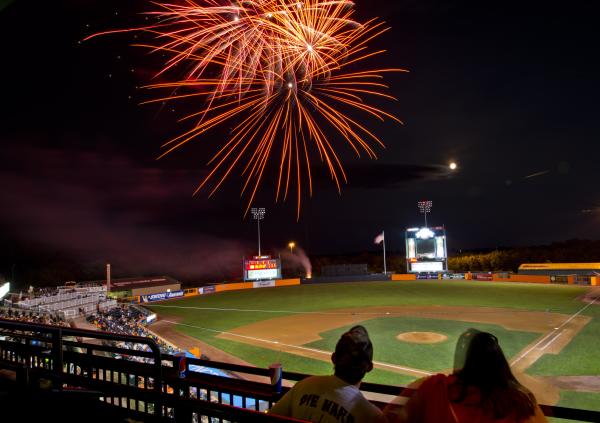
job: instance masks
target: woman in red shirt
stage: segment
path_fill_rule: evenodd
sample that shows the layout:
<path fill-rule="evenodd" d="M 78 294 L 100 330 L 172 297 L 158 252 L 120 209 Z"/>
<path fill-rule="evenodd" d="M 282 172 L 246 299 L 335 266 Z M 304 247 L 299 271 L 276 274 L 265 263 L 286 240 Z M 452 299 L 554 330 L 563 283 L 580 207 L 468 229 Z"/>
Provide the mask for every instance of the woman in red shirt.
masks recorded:
<path fill-rule="evenodd" d="M 404 407 L 390 406 L 384 412 L 389 422 L 453 423 L 535 423 L 547 421 L 537 403 L 533 394 L 518 382 L 514 376 L 495 336 L 486 332 L 468 331 L 461 338 L 457 347 L 457 354 L 455 358 L 455 367 L 461 367 L 461 350 L 466 349 L 463 366 L 449 376 L 438 374 L 422 380 L 415 392 Z"/>

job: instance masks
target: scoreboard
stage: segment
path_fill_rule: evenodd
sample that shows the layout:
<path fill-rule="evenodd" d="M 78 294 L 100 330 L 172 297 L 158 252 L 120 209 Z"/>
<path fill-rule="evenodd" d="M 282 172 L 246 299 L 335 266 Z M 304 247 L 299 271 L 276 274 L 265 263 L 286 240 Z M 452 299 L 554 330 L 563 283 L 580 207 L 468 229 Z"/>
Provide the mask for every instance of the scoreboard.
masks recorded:
<path fill-rule="evenodd" d="M 281 263 L 279 259 L 274 259 L 269 256 L 255 256 L 251 259 L 244 259 L 244 280 L 249 281 L 276 279 L 281 279 Z"/>
<path fill-rule="evenodd" d="M 409 273 L 430 272 L 442 272 L 447 271 L 447 256 L 446 233 L 444 227 L 419 227 L 415 228 L 408 228 L 406 231 L 406 251 L 407 269 Z"/>

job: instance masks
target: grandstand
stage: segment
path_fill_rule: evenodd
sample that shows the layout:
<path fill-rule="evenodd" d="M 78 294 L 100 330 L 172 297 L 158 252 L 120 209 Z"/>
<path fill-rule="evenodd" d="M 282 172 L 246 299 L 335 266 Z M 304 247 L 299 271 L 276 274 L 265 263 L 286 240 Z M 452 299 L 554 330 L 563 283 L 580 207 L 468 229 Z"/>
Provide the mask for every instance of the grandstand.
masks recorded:
<path fill-rule="evenodd" d="M 181 290 L 181 283 L 175 279 L 169 276 L 151 276 L 145 277 L 140 277 L 116 278 L 111 279 L 109 292 L 111 296 L 124 297 L 135 297 L 143 295 L 148 295 L 170 291 L 177 291 Z M 107 280 L 99 280 L 95 281 L 82 282 L 81 284 L 94 285 L 106 285 Z"/>
<path fill-rule="evenodd" d="M 96 312 L 102 312 L 114 308 L 117 304 L 116 298 L 137 298 L 141 296 L 168 292 L 173 294 L 181 291 L 181 283 L 169 276 L 156 276 L 154 277 L 139 277 L 115 279 L 109 284 L 102 280 L 76 283 L 71 281 L 63 286 L 33 289 L 28 294 L 12 294 L 3 301 L 5 307 L 11 307 L 59 317 L 63 319 L 71 319 L 81 316 L 86 316 Z"/>
<path fill-rule="evenodd" d="M 40 312 L 46 312 L 58 315 L 65 319 L 73 318 L 79 315 L 84 315 L 103 310 L 109 310 L 117 305 L 116 300 L 107 298 L 105 286 L 97 285 L 79 286 L 78 285 L 71 287 L 58 287 L 54 290 L 49 292 L 46 290 L 40 295 L 35 295 L 29 298 L 12 303 L 18 308 Z"/>

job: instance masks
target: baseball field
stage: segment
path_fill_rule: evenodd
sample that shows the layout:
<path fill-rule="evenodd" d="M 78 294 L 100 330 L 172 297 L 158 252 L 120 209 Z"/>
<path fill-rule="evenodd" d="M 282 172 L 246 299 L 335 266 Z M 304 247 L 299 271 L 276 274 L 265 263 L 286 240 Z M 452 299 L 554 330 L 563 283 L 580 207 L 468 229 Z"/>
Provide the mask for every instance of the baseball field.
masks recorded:
<path fill-rule="evenodd" d="M 433 373 L 452 371 L 456 340 L 465 329 L 472 328 L 487 331 L 496 335 L 519 380 L 533 391 L 542 403 L 600 410 L 600 292 L 578 286 L 436 280 L 432 281 L 360 282 L 253 289 L 186 298 L 152 305 L 160 318 L 151 328 L 182 348 L 198 347 L 212 359 L 245 363 L 262 367 L 278 362 L 287 370 L 316 374 L 331 373 L 330 355 L 341 333 L 355 324 L 363 324 L 368 330 L 374 344 L 375 368 L 365 380 L 400 386 Z"/>

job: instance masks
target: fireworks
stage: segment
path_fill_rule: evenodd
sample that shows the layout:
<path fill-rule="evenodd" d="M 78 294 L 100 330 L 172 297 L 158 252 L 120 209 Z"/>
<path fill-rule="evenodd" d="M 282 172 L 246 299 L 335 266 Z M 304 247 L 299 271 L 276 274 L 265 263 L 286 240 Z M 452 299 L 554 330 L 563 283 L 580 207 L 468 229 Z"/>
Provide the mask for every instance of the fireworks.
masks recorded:
<path fill-rule="evenodd" d="M 146 102 L 193 101 L 199 103 L 199 110 L 181 118 L 182 122 L 190 122 L 191 128 L 164 144 L 163 157 L 225 122 L 233 126 L 230 136 L 209 161 L 210 171 L 194 193 L 206 187 L 212 196 L 235 169 L 240 168 L 243 179 L 242 194 L 247 196 L 247 211 L 251 206 L 269 165 L 278 167 L 275 198 L 286 200 L 295 186 L 298 217 L 300 212 L 302 194 L 305 189 L 312 195 L 311 157 L 318 157 L 325 165 L 339 192 L 346 177 L 337 149 L 345 143 L 360 157 L 362 153 L 376 159 L 375 147 L 383 142 L 353 116 L 341 110 L 360 111 L 381 120 L 388 118 L 401 122 L 392 115 L 367 103 L 366 99 L 374 97 L 394 98 L 384 92 L 387 87 L 382 81 L 385 72 L 404 71 L 400 69 L 356 70 L 356 64 L 384 52 L 369 50 L 368 43 L 388 29 L 375 20 L 359 23 L 353 19 L 353 3 L 347 0 L 309 0 L 289 3 L 282 0 L 253 0 L 234 2 L 222 0 L 206 0 L 199 2 L 188 0 L 181 4 L 154 3 L 159 10 L 148 13 L 158 19 L 156 24 L 132 30 L 150 33 L 151 42 L 138 45 L 163 54 L 167 58 L 158 74 L 167 81 L 146 86 L 151 89 L 165 90 L 165 94 Z M 341 140 L 334 144 L 333 136 Z M 173 79 L 173 74 L 184 75 Z"/>

